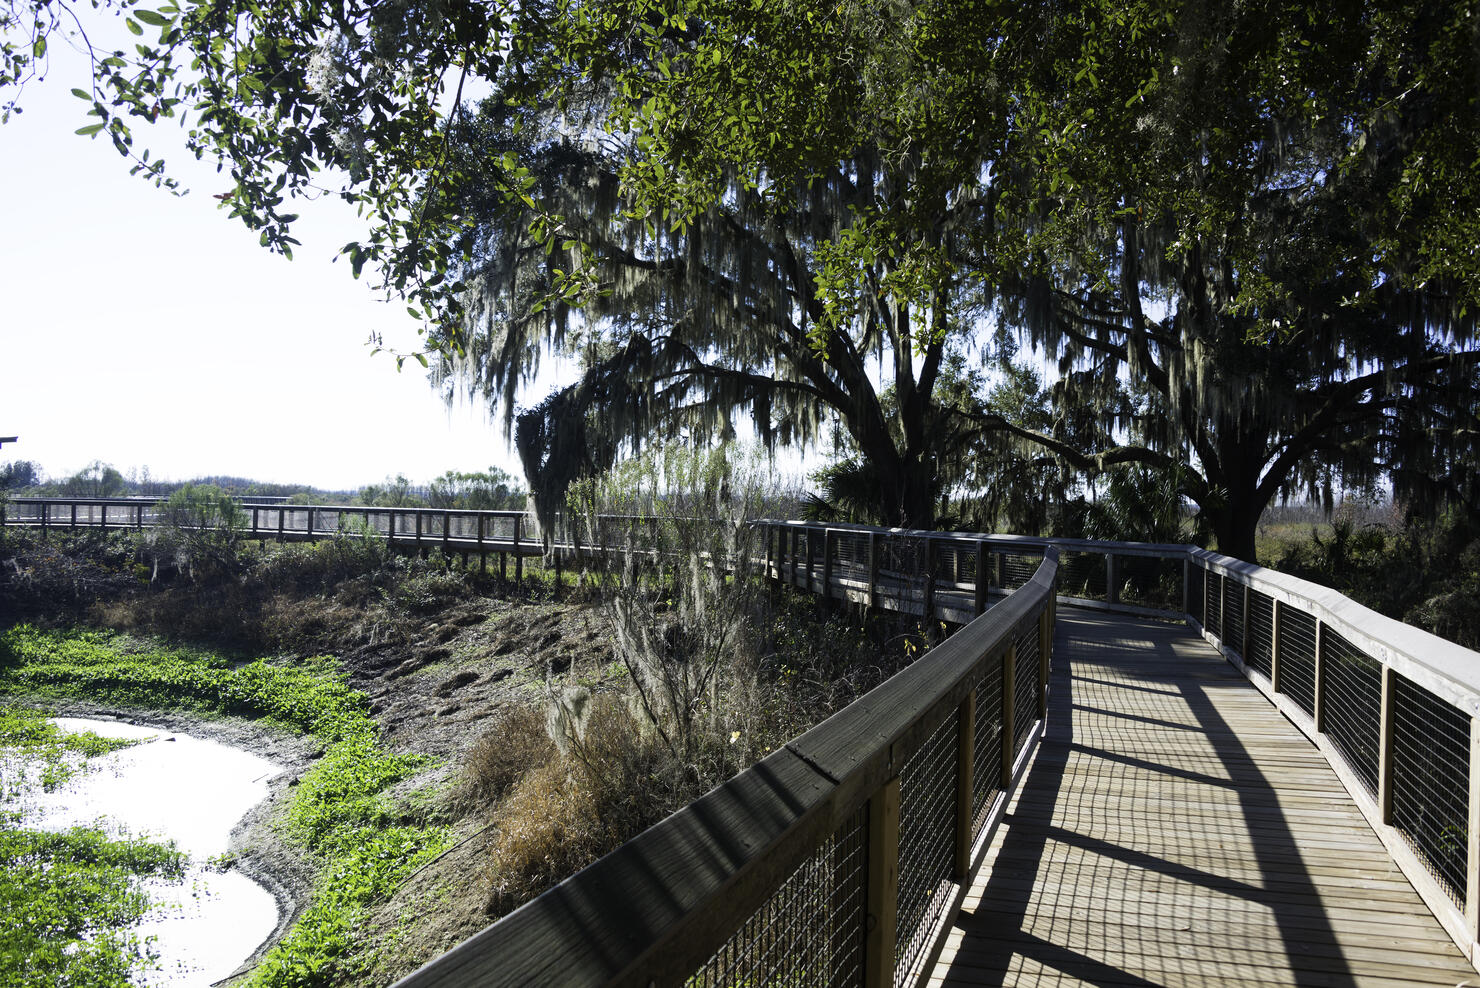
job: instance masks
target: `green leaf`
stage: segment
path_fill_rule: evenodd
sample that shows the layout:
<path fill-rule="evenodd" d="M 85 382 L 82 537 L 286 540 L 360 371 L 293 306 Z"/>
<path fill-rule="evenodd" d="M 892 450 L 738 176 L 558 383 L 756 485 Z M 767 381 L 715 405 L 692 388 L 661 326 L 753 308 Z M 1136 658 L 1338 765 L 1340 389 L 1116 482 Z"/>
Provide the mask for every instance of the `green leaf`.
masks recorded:
<path fill-rule="evenodd" d="M 145 24 L 156 27 L 164 27 L 170 23 L 169 19 L 152 10 L 139 9 L 134 11 L 134 17 Z"/>
<path fill-rule="evenodd" d="M 45 36 L 38 36 L 33 43 L 33 57 L 40 58 L 44 56 L 47 49 L 47 42 Z"/>
<path fill-rule="evenodd" d="M 423 368 L 427 368 L 429 364 L 427 357 L 422 353 L 419 352 L 414 355 Z"/>
<path fill-rule="evenodd" d="M 77 129 L 74 133 L 84 136 L 91 136 L 96 134 L 104 128 L 105 123 L 96 123 Z"/>
<path fill-rule="evenodd" d="M 79 88 L 72 88 L 71 93 L 78 98 L 91 101 L 92 97 L 91 94 Z"/>
<path fill-rule="evenodd" d="M 143 35 L 143 28 L 132 18 L 125 18 L 125 23 L 128 30 L 135 35 Z"/>

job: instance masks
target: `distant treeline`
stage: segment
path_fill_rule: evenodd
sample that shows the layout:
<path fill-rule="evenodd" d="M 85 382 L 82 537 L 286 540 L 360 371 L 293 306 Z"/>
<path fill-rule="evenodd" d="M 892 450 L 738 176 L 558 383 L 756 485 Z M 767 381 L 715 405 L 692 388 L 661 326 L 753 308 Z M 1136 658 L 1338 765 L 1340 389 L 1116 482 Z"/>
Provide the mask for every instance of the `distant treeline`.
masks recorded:
<path fill-rule="evenodd" d="M 210 486 L 237 497 L 282 497 L 295 504 L 345 503 L 388 507 L 417 506 L 490 510 L 524 509 L 527 491 L 513 476 L 495 466 L 479 472 L 448 471 L 426 484 L 416 484 L 399 474 L 354 490 L 326 490 L 303 484 L 276 483 L 229 475 L 207 475 L 179 481 L 155 479 L 147 468 L 131 470 L 126 474 L 98 459 L 69 477 L 49 478 L 39 464 L 25 459 L 0 464 L 0 490 L 12 496 L 49 497 L 166 497 L 187 486 Z"/>

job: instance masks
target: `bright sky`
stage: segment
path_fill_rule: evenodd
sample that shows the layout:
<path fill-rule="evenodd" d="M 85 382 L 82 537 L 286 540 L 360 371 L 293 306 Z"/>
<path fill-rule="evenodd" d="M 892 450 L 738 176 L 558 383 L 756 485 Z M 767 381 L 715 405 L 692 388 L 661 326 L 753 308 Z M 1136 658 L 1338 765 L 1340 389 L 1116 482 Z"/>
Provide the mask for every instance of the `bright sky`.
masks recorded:
<path fill-rule="evenodd" d="M 186 154 L 176 125 L 137 131 L 137 141 L 164 155 L 191 194 L 178 199 L 132 176 L 110 143 L 73 134 L 91 120 L 70 88 L 87 86 L 83 63 L 53 38 L 51 74 L 25 91 L 22 114 L 0 128 L 0 436 L 18 435 L 21 441 L 0 451 L 0 460 L 37 460 L 51 477 L 66 476 L 98 458 L 124 471 L 145 466 L 157 480 L 226 474 L 333 489 L 358 487 L 397 472 L 423 483 L 449 469 L 478 470 L 495 464 L 522 478 L 517 458 L 483 408 L 445 406 L 413 361 L 399 374 L 390 355 L 371 356 L 365 340 L 376 330 L 397 350 L 416 348 L 416 327 L 401 305 L 378 303 L 370 283 L 353 281 L 346 262 L 330 263 L 340 246 L 360 235 L 353 213 L 336 201 L 303 202 L 293 262 L 259 248 L 256 235 L 218 209 L 212 196 L 231 184 Z"/>

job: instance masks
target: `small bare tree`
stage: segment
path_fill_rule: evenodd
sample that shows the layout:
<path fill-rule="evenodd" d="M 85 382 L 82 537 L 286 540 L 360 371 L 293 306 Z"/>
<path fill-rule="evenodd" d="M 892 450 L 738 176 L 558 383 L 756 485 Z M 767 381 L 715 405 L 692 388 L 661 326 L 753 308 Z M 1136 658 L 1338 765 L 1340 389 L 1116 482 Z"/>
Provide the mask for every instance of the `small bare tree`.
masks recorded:
<path fill-rule="evenodd" d="M 629 706 L 644 728 L 654 734 L 681 765 L 693 766 L 705 745 L 722 741 L 735 713 L 719 700 L 722 691 L 747 689 L 754 674 L 764 599 L 758 556 L 761 539 L 751 525 L 762 503 L 763 475 L 754 462 L 725 447 L 702 451 L 667 446 L 623 463 L 599 479 L 576 486 L 571 503 L 591 550 L 588 560 L 612 634 L 614 650 L 630 676 Z"/>

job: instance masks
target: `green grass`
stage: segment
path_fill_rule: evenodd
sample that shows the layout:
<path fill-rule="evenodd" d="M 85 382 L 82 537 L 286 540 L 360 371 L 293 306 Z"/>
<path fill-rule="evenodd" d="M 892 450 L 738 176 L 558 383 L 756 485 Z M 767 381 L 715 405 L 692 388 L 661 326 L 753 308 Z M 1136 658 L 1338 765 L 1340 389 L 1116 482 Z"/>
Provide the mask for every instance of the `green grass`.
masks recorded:
<path fill-rule="evenodd" d="M 263 988 L 307 988 L 341 982 L 355 960 L 356 930 L 372 906 L 388 898 L 406 876 L 450 845 L 448 829 L 400 819 L 406 814 L 384 797 L 385 790 L 427 766 L 427 759 L 385 751 L 363 694 L 350 688 L 331 660 L 322 659 L 291 667 L 259 661 L 237 665 L 213 655 L 166 648 L 133 650 L 127 641 L 98 631 L 52 632 L 22 624 L 0 632 L 0 692 L 62 698 L 84 696 L 95 702 L 230 715 L 270 721 L 325 742 L 325 754 L 298 782 L 282 820 L 285 831 L 311 854 L 320 867 L 313 900 L 288 935 L 269 952 L 248 983 Z"/>

